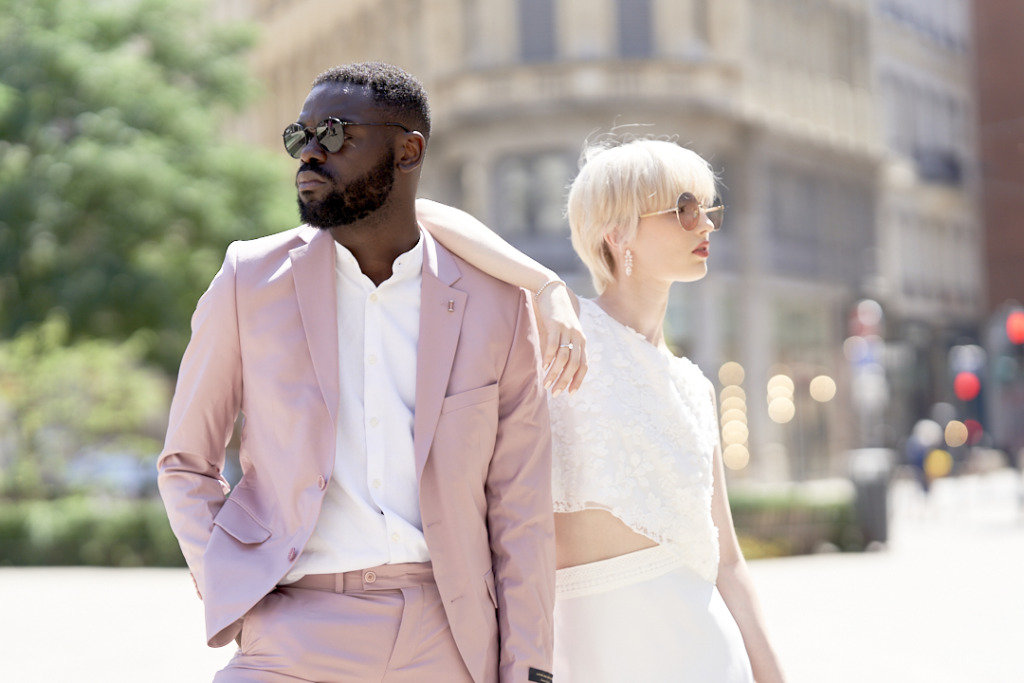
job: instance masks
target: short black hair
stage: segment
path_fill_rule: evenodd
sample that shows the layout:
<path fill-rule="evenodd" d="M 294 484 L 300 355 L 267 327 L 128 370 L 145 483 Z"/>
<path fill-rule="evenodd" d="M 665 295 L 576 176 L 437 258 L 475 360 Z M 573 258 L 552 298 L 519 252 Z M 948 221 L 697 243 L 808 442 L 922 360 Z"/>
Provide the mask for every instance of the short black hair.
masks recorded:
<path fill-rule="evenodd" d="M 422 133 L 426 139 L 430 136 L 430 111 L 425 90 L 421 82 L 403 69 L 391 64 L 380 62 L 363 62 L 336 66 L 317 75 L 313 82 L 313 87 L 326 83 L 342 83 L 369 87 L 375 101 L 409 127 Z"/>

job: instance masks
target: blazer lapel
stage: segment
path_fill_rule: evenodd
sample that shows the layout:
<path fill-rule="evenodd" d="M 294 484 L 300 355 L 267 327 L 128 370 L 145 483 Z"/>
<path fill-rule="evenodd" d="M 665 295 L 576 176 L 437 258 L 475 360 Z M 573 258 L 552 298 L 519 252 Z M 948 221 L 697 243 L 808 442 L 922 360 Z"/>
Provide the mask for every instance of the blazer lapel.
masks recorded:
<path fill-rule="evenodd" d="M 335 282 L 335 256 L 334 241 L 329 231 L 307 228 L 317 232 L 308 238 L 308 243 L 289 252 L 295 289 L 300 315 L 317 381 L 333 423 L 336 423 L 339 398 L 339 371 L 337 313 Z"/>
<path fill-rule="evenodd" d="M 422 231 L 424 242 L 421 295 L 420 327 L 418 340 L 414 430 L 414 450 L 418 480 L 422 473 L 438 422 L 442 405 L 447 392 L 448 382 L 461 330 L 467 294 L 450 286 L 460 278 L 461 274 L 452 255 L 434 241 L 426 231 Z"/>

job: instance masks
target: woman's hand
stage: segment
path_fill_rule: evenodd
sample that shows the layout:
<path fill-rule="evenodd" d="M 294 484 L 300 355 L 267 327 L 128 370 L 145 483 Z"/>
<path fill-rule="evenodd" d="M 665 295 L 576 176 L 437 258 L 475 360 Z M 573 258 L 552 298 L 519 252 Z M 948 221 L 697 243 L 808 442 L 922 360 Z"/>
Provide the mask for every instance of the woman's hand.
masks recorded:
<path fill-rule="evenodd" d="M 544 386 L 555 396 L 567 388 L 570 393 L 578 389 L 586 373 L 585 339 L 579 320 L 575 297 L 555 273 L 517 250 L 469 214 L 442 204 L 421 198 L 416 200 L 416 214 L 419 221 L 435 239 L 458 256 L 496 278 L 534 292 L 540 288 L 540 296 L 531 296 L 541 335 L 541 349 L 545 371 Z"/>
<path fill-rule="evenodd" d="M 540 328 L 543 365 L 545 369 L 544 387 L 551 390 L 551 395 L 556 396 L 565 389 L 572 393 L 579 388 L 587 371 L 585 348 L 586 340 L 579 320 L 575 297 L 562 282 L 545 287 L 539 298 L 534 296 L 534 308 Z"/>

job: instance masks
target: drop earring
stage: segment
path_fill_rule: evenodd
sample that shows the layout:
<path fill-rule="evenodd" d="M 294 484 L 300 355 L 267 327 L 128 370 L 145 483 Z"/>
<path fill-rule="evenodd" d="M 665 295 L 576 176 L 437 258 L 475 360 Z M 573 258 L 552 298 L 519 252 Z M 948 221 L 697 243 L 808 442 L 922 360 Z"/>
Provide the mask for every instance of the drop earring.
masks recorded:
<path fill-rule="evenodd" d="M 629 277 L 632 275 L 633 269 L 633 255 L 631 249 L 625 249 L 625 262 L 624 271 L 626 276 Z"/>

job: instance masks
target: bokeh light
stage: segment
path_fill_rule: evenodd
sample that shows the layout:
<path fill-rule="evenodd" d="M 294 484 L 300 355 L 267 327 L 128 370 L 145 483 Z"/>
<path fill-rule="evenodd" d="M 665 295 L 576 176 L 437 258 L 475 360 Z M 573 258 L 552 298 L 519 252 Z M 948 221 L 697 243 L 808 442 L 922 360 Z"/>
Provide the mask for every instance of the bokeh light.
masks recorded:
<path fill-rule="evenodd" d="M 929 419 L 922 419 L 915 424 L 912 431 L 913 437 L 922 445 L 926 447 L 937 446 L 943 437 L 943 429 L 937 421 Z"/>
<path fill-rule="evenodd" d="M 835 381 L 830 377 L 826 375 L 819 375 L 812 379 L 809 386 L 809 393 L 814 400 L 823 403 L 827 402 L 833 399 L 836 393 L 837 389 Z"/>
<path fill-rule="evenodd" d="M 767 385 L 768 391 L 770 392 L 774 389 L 780 387 L 785 387 L 788 393 L 790 394 L 794 391 L 795 385 L 793 380 L 788 376 L 784 374 L 776 374 L 769 379 Z"/>
<path fill-rule="evenodd" d="M 749 451 L 745 445 L 739 444 L 733 444 L 726 447 L 723 452 L 723 462 L 725 466 L 732 470 L 741 470 L 747 467 L 750 458 Z"/>
<path fill-rule="evenodd" d="M 869 351 L 867 342 L 863 337 L 857 336 L 852 336 L 843 341 L 843 352 L 848 361 L 855 364 L 865 359 L 868 355 Z"/>
<path fill-rule="evenodd" d="M 719 395 L 720 401 L 724 401 L 728 398 L 733 397 L 737 397 L 745 401 L 746 397 L 746 394 L 742 387 L 735 385 L 726 385 L 721 391 Z"/>
<path fill-rule="evenodd" d="M 723 442 L 729 445 L 745 443 L 748 437 L 748 428 L 744 423 L 737 421 L 731 421 L 724 424 L 722 428 L 722 436 Z"/>
<path fill-rule="evenodd" d="M 745 376 L 745 372 L 743 368 L 738 362 L 733 361 L 729 361 L 720 366 L 718 375 L 720 382 L 724 385 L 738 385 L 742 383 Z"/>
<path fill-rule="evenodd" d="M 976 420 L 972 419 L 963 420 L 968 433 L 967 445 L 976 445 L 980 442 L 984 432 L 982 425 Z"/>
<path fill-rule="evenodd" d="M 924 469 L 926 476 L 930 479 L 935 479 L 943 477 L 947 475 L 952 471 L 953 461 L 951 454 L 947 451 L 942 449 L 933 449 L 926 455 L 924 463 Z"/>
<path fill-rule="evenodd" d="M 961 344 L 951 348 L 948 355 L 949 365 L 955 374 L 963 371 L 977 373 L 984 367 L 987 354 L 981 346 L 974 344 Z"/>
<path fill-rule="evenodd" d="M 956 448 L 965 444 L 968 439 L 968 430 L 966 426 L 963 422 L 956 420 L 952 420 L 945 426 L 944 435 L 946 445 L 951 448 Z"/>
<path fill-rule="evenodd" d="M 977 397 L 980 391 L 980 380 L 974 373 L 965 371 L 957 374 L 954 379 L 954 392 L 961 401 L 970 401 Z"/>
<path fill-rule="evenodd" d="M 774 399 L 769 403 L 768 410 L 769 417 L 775 422 L 781 424 L 787 423 L 791 421 L 795 415 L 795 406 L 792 400 L 786 397 L 779 397 Z"/>
<path fill-rule="evenodd" d="M 952 404 L 945 402 L 940 402 L 933 405 L 931 412 L 930 417 L 936 423 L 936 427 L 940 429 L 939 425 L 943 425 L 956 418 L 957 412 Z"/>
<path fill-rule="evenodd" d="M 747 467 L 750 457 L 747 442 L 749 435 L 747 424 L 746 393 L 739 385 L 745 377 L 745 371 L 739 363 L 730 361 L 723 364 L 719 370 L 719 378 L 724 385 L 720 395 L 721 426 L 722 441 L 724 448 L 722 455 L 725 466 L 733 470 L 741 470 Z"/>
<path fill-rule="evenodd" d="M 792 400 L 794 392 L 785 385 L 777 384 L 769 387 L 767 391 L 767 400 L 769 403 L 776 398 L 783 397 Z"/>
<path fill-rule="evenodd" d="M 1017 310 L 1011 312 L 1007 318 L 1006 325 L 1006 330 L 1007 336 L 1011 343 L 1019 345 L 1024 343 L 1024 311 Z"/>
<path fill-rule="evenodd" d="M 725 411 L 733 410 L 739 410 L 746 411 L 746 404 L 743 399 L 736 397 L 730 397 L 723 400 L 720 409 L 724 415 Z"/>
<path fill-rule="evenodd" d="M 858 322 L 867 327 L 872 328 L 876 328 L 880 324 L 883 317 L 883 312 L 879 303 L 873 300 L 866 299 L 859 302 L 856 307 L 856 315 Z"/>
<path fill-rule="evenodd" d="M 735 409 L 727 410 L 722 412 L 722 424 L 733 421 L 737 421 L 746 424 L 747 422 L 747 416 L 745 411 Z"/>
<path fill-rule="evenodd" d="M 1019 368 L 1019 364 L 1015 358 L 1008 356 L 1004 356 L 1000 355 L 995 358 L 993 364 L 993 375 L 995 380 L 1000 383 L 1004 384 L 1012 382 L 1016 376 Z"/>

